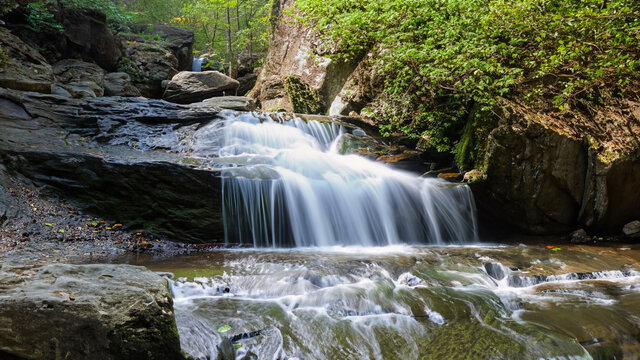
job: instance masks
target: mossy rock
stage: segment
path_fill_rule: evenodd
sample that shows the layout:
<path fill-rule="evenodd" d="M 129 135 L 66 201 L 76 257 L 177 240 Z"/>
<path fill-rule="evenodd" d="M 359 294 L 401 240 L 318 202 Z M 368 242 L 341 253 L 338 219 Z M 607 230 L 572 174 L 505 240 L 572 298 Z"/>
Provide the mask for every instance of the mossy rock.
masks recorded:
<path fill-rule="evenodd" d="M 293 75 L 286 78 L 284 83 L 285 91 L 291 102 L 294 112 L 306 114 L 322 114 L 325 107 L 321 100 L 318 92 L 307 84 L 297 75 Z"/>
<path fill-rule="evenodd" d="M 490 112 L 474 109 L 471 113 L 468 121 L 464 128 L 459 142 L 455 150 L 455 160 L 461 170 L 468 170 L 476 168 L 484 170 L 485 166 L 485 157 L 487 149 L 489 136 L 492 130 L 496 128 L 498 124 L 498 118 Z"/>

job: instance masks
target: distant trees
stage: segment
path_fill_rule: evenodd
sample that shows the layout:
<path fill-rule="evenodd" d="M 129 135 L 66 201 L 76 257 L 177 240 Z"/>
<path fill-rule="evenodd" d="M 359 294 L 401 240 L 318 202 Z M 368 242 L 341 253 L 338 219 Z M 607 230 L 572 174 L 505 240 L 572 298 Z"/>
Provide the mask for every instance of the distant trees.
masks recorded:
<path fill-rule="evenodd" d="M 158 24 L 170 24 L 193 29 L 196 37 L 196 50 L 200 52 L 212 52 L 218 55 L 229 66 L 228 70 L 232 75 L 236 70 L 236 66 L 238 55 L 245 54 L 250 57 L 257 53 L 264 53 L 268 45 L 269 18 L 272 0 L 126 0 L 122 0 L 124 7 L 132 12 L 134 20 Z"/>

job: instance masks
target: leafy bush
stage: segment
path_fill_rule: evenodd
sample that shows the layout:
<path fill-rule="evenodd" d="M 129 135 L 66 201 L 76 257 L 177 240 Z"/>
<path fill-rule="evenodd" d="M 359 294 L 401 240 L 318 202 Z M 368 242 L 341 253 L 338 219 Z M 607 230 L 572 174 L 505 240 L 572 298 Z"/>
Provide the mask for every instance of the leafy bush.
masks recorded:
<path fill-rule="evenodd" d="M 640 2 L 636 0 L 378 0 L 296 0 L 298 20 L 312 22 L 326 41 L 326 49 L 335 59 L 357 59 L 369 52 L 375 53 L 373 70 L 384 79 L 384 89 L 375 113 L 384 135 L 398 130 L 422 140 L 441 151 L 452 150 L 471 108 L 478 107 L 482 111 L 490 111 L 499 96 L 518 96 L 556 111 L 562 111 L 566 105 L 578 102 L 594 104 L 602 103 L 604 97 L 620 94 L 629 82 L 640 74 Z"/>
<path fill-rule="evenodd" d="M 69 8 L 86 8 L 99 10 L 105 13 L 111 27 L 117 27 L 130 21 L 129 15 L 120 7 L 116 5 L 113 1 L 107 0 L 43 0 L 28 3 L 26 7 L 27 20 L 31 28 L 35 31 L 41 31 L 46 29 L 64 32 L 63 26 L 59 23 L 54 14 L 58 7 Z"/>

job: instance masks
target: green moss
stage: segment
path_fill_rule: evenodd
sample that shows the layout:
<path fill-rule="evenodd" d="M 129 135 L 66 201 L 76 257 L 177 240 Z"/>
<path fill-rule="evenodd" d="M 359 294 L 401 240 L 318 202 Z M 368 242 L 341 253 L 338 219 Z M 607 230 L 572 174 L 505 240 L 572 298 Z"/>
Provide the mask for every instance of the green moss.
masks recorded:
<path fill-rule="evenodd" d="M 497 126 L 498 121 L 496 116 L 486 111 L 481 111 L 474 109 L 469 117 L 469 119 L 463 130 L 460 140 L 456 146 L 455 153 L 455 160 L 461 170 L 470 170 L 475 168 L 483 170 L 486 168 L 485 157 L 489 141 L 489 135 Z"/>
<path fill-rule="evenodd" d="M 294 112 L 308 114 L 321 114 L 324 110 L 324 106 L 317 91 L 311 88 L 308 84 L 304 83 L 300 77 L 296 75 L 293 75 L 286 78 L 284 86 L 287 94 L 292 104 Z"/>

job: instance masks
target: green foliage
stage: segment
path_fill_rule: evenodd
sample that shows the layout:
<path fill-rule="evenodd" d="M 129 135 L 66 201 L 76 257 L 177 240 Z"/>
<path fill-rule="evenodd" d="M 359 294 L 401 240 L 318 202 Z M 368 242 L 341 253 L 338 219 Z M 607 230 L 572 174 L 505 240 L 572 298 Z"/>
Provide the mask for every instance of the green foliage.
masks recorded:
<path fill-rule="evenodd" d="M 27 21 L 31 29 L 35 31 L 52 30 L 61 32 L 65 31 L 63 27 L 56 18 L 55 11 L 60 8 L 86 8 L 99 10 L 104 12 L 111 25 L 117 27 L 130 21 L 130 18 L 126 12 L 112 1 L 108 0 L 43 0 L 35 2 L 30 2 L 26 7 Z"/>
<path fill-rule="evenodd" d="M 640 2 L 635 0 L 394 0 L 297 0 L 297 20 L 313 22 L 325 41 L 327 50 L 336 59 L 358 59 L 368 52 L 374 52 L 374 71 L 384 79 L 384 91 L 374 112 L 384 134 L 400 131 L 410 135 L 441 151 L 450 151 L 459 137 L 470 109 L 476 107 L 485 112 L 491 111 L 498 97 L 517 95 L 555 111 L 564 111 L 567 104 L 582 103 L 601 104 L 604 97 L 623 92 L 626 85 L 640 74 Z"/>
<path fill-rule="evenodd" d="M 172 19 L 174 24 L 194 29 L 197 50 L 201 52 L 208 52 L 223 56 L 226 62 L 235 60 L 240 53 L 253 54 L 265 53 L 268 46 L 270 25 L 269 16 L 272 0 L 196 0 L 184 4 L 181 15 Z M 226 36 L 229 28 L 230 38 Z"/>
<path fill-rule="evenodd" d="M 48 6 L 49 2 L 37 1 L 39 2 L 33 2 L 28 4 L 26 8 L 27 10 L 27 21 L 31 29 L 38 32 L 47 29 L 52 29 L 56 31 L 63 32 L 63 26 L 55 20 L 55 15 L 51 12 L 49 10 Z"/>

